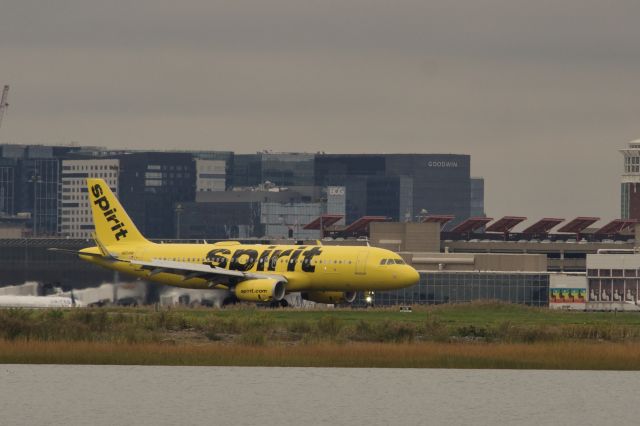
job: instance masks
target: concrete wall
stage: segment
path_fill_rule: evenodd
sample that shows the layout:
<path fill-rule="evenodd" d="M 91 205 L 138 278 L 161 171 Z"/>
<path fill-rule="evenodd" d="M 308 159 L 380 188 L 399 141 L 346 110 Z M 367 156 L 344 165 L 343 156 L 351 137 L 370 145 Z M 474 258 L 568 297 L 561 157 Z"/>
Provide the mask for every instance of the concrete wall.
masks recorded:
<path fill-rule="evenodd" d="M 448 271 L 503 271 L 526 272 L 547 272 L 547 261 L 546 256 L 537 254 L 532 255 L 528 254 L 470 254 L 464 253 L 402 252 L 401 254 L 404 259 L 415 268 L 421 271 L 433 271 L 437 270 Z"/>
<path fill-rule="evenodd" d="M 546 255 L 538 254 L 527 254 L 523 255 L 513 254 L 477 254 L 475 260 L 475 266 L 477 270 L 486 271 L 538 271 L 542 272 L 547 271 L 547 259 Z"/>
<path fill-rule="evenodd" d="M 5 238 L 9 239 L 16 238 L 20 238 L 24 237 L 25 233 L 25 227 L 23 223 L 18 224 L 6 223 L 0 223 L 0 238 Z"/>
<path fill-rule="evenodd" d="M 436 223 L 413 223 L 391 222 L 375 222 L 370 224 L 370 241 L 373 246 L 384 248 L 398 252 L 400 251 L 421 252 L 439 252 L 440 248 L 440 225 Z"/>

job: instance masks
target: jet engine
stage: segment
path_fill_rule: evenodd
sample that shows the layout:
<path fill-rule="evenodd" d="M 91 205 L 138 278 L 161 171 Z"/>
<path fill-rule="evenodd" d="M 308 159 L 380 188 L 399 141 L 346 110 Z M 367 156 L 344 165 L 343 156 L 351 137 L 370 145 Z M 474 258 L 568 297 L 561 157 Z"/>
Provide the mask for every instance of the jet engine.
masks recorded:
<path fill-rule="evenodd" d="M 323 291 L 312 291 L 314 292 L 303 293 L 302 297 L 307 300 L 319 303 L 332 304 L 351 303 L 355 300 L 356 296 L 356 292 Z"/>
<path fill-rule="evenodd" d="M 285 282 L 274 279 L 266 278 L 261 279 L 251 279 L 238 283 L 233 290 L 235 297 L 240 300 L 254 302 L 262 302 L 279 301 L 283 299 L 285 295 Z"/>

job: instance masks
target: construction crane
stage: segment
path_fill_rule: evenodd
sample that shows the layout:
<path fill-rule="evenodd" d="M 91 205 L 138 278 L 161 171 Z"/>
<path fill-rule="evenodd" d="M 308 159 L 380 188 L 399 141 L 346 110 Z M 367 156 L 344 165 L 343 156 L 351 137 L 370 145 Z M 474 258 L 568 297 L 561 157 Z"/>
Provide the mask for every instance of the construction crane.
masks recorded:
<path fill-rule="evenodd" d="M 9 85 L 5 85 L 3 90 L 2 95 L 0 102 L 0 128 L 1 126 L 3 117 L 6 110 L 9 105 L 8 103 L 8 99 Z"/>

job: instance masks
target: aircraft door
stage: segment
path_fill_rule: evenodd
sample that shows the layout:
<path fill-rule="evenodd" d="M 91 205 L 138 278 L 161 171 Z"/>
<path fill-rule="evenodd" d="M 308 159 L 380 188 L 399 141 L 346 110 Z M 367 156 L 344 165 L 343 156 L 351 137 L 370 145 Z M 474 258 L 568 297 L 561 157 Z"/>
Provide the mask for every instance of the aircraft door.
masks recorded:
<path fill-rule="evenodd" d="M 368 256 L 368 251 L 358 251 L 356 262 L 355 273 L 361 275 L 365 275 L 366 273 L 366 263 Z"/>

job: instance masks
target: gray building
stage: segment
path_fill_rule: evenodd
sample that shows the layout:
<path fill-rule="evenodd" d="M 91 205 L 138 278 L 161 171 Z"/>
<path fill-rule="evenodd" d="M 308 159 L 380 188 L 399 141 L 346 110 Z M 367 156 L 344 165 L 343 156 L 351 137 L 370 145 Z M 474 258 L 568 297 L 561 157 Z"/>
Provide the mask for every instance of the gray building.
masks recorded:
<path fill-rule="evenodd" d="M 39 145 L 0 145 L 0 211 L 10 215 L 29 213 L 30 217 L 30 226 L 32 235 L 43 236 L 56 235 L 58 230 L 58 209 L 61 160 L 78 148 L 72 147 L 47 146 Z"/>
<path fill-rule="evenodd" d="M 484 204 L 485 191 L 484 190 L 484 178 L 476 177 L 470 179 L 470 193 L 471 197 L 470 206 L 470 217 L 485 217 L 486 215 Z"/>
<path fill-rule="evenodd" d="M 430 214 L 449 214 L 455 216 L 454 224 L 469 217 L 471 209 L 470 204 L 470 157 L 466 155 L 440 154 L 317 154 L 315 164 L 315 181 L 318 186 L 341 185 L 347 186 L 347 222 L 352 221 L 364 215 L 385 215 L 396 221 L 415 220 L 424 209 Z"/>
<path fill-rule="evenodd" d="M 331 207 L 334 214 L 344 214 L 344 197 L 339 195 L 341 191 L 334 188 L 334 195 L 328 196 L 329 190 L 313 186 L 304 187 L 276 188 L 271 185 L 223 192 L 196 192 L 196 203 L 180 203 L 181 209 L 179 228 L 179 238 L 227 239 L 232 238 L 275 238 L 316 239 L 320 237 L 320 231 L 303 229 L 305 225 L 327 211 L 327 201 L 330 196 L 332 201 Z"/>

